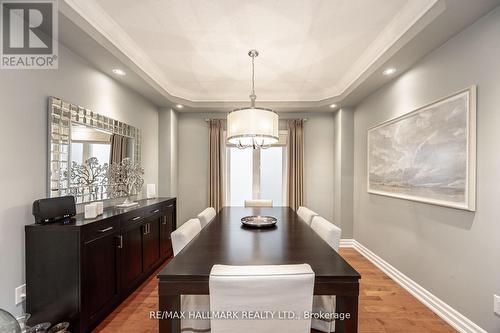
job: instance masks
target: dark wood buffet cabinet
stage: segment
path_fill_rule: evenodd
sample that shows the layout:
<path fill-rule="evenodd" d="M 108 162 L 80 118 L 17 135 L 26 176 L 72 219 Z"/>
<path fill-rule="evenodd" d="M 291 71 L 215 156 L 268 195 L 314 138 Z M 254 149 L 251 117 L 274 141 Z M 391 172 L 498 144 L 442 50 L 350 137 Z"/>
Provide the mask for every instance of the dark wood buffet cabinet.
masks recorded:
<path fill-rule="evenodd" d="M 160 198 L 149 200 L 140 200 L 138 206 L 124 210 L 110 208 L 105 210 L 103 215 L 93 220 L 85 220 L 82 215 L 78 215 L 68 224 L 59 223 L 42 225 L 33 224 L 25 227 L 26 243 L 26 278 L 27 298 L 26 311 L 32 315 L 31 323 L 49 321 L 53 323 L 70 320 L 72 333 L 88 333 L 122 301 L 154 272 L 172 253 L 170 234 L 176 227 L 176 198 Z"/>

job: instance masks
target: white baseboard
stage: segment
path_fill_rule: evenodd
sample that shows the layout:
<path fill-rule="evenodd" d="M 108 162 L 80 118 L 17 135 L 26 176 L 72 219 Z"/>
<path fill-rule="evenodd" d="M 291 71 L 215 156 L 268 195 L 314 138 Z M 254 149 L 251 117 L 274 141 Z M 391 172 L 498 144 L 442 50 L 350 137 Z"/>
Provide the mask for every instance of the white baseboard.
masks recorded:
<path fill-rule="evenodd" d="M 470 320 L 424 288 L 364 246 L 360 243 L 353 239 L 340 239 L 340 247 L 349 247 L 355 249 L 397 283 L 450 325 L 459 332 L 464 333 L 489 333 Z"/>
<path fill-rule="evenodd" d="M 355 248 L 355 240 L 353 239 L 340 239 L 339 247 Z"/>

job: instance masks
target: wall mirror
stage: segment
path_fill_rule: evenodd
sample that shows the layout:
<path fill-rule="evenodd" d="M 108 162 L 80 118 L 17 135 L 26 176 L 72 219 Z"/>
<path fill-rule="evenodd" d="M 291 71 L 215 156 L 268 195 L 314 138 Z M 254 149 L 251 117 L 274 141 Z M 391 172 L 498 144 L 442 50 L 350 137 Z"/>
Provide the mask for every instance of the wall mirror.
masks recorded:
<path fill-rule="evenodd" d="M 55 97 L 50 97 L 48 111 L 48 145 L 48 197 L 54 197 L 74 195 L 77 203 L 82 203 L 113 198 L 117 197 L 108 190 L 108 183 L 107 172 L 111 164 L 120 162 L 127 157 L 136 162 L 140 163 L 140 137 L 138 129 L 125 123 L 101 115 L 90 110 L 70 103 Z"/>

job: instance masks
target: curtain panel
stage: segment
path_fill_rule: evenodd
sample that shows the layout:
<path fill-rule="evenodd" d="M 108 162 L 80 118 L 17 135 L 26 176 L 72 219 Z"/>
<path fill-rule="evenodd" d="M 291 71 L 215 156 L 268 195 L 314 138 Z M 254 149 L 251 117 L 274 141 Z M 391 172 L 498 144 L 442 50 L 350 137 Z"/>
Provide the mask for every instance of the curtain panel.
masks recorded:
<path fill-rule="evenodd" d="M 288 123 L 289 140 L 288 149 L 288 194 L 287 192 L 288 206 L 294 210 L 303 205 L 304 197 L 304 121 L 300 119 L 298 120 L 289 120 Z"/>
<path fill-rule="evenodd" d="M 208 203 L 209 207 L 213 207 L 218 213 L 224 205 L 224 159 L 225 153 L 224 146 L 225 148 L 224 127 L 224 120 L 217 119 L 209 120 L 209 184 Z"/>
<path fill-rule="evenodd" d="M 127 143 L 128 139 L 125 137 L 121 135 L 117 134 L 112 134 L 111 137 L 111 145 L 110 160 L 110 164 L 117 164 L 121 162 L 126 157 L 127 153 Z"/>

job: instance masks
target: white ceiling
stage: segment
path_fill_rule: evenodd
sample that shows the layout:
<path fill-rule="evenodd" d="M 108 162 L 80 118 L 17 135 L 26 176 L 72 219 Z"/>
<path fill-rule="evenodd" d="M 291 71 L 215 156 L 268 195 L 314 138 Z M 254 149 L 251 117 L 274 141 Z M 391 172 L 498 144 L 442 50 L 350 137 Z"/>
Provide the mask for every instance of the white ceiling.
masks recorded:
<path fill-rule="evenodd" d="M 439 0 L 221 0 L 216 1 L 196 0 L 99 0 L 74 1 L 67 0 L 70 5 L 81 10 L 96 28 L 128 55 L 164 89 L 171 95 L 190 101 L 241 101 L 248 98 L 251 73 L 250 59 L 247 55 L 249 48 L 259 49 L 260 55 L 256 60 L 256 88 L 259 101 L 318 101 L 341 95 L 345 91 L 376 62 L 387 55 L 387 51 L 425 15 Z"/>
<path fill-rule="evenodd" d="M 87 60 L 98 69 L 131 88 L 160 107 L 176 108 L 181 112 L 224 112 L 247 105 L 250 86 L 250 60 L 246 54 L 249 48 L 258 48 L 262 54 L 256 59 L 258 105 L 282 112 L 331 112 L 337 109 L 328 107 L 332 102 L 341 107 L 353 106 L 381 86 L 404 72 L 423 57 L 500 4 L 500 0 L 258 0 L 60 0 L 59 5 L 60 42 Z M 397 67 L 397 73 L 389 77 L 381 74 L 386 67 Z M 113 68 L 125 69 L 127 76 L 117 76 L 111 72 Z M 182 109 L 177 108 L 177 104 L 185 105 Z"/>

